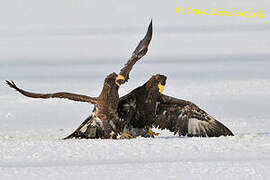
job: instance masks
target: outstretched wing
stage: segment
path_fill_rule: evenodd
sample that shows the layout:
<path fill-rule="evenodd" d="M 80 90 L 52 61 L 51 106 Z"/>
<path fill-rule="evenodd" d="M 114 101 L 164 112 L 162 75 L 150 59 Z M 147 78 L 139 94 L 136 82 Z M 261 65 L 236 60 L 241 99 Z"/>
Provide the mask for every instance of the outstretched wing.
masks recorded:
<path fill-rule="evenodd" d="M 83 95 L 76 94 L 64 92 L 61 92 L 49 94 L 42 94 L 29 92 L 21 89 L 17 87 L 15 83 L 12 81 L 6 81 L 6 82 L 9 86 L 17 91 L 23 95 L 28 97 L 35 98 L 41 98 L 45 99 L 50 98 L 63 98 L 75 101 L 85 102 L 95 104 L 97 103 L 97 98 L 93 97 L 91 97 Z"/>
<path fill-rule="evenodd" d="M 135 114 L 135 110 L 136 104 L 135 99 L 133 95 L 133 91 L 128 94 L 124 96 L 119 99 L 118 107 L 117 112 L 118 110 L 118 116 L 122 122 L 123 125 L 121 126 L 127 125 L 131 122 L 130 121 Z"/>
<path fill-rule="evenodd" d="M 210 137 L 229 136 L 233 136 L 233 133 L 224 125 L 212 117 L 204 111 L 194 104 L 188 101 L 183 100 L 164 95 L 162 95 L 162 101 L 159 105 L 157 110 L 155 119 L 154 126 L 161 129 L 167 129 L 175 133 L 173 134 L 178 134 L 184 136 L 189 136 Z"/>
<path fill-rule="evenodd" d="M 147 32 L 145 36 L 140 42 L 132 54 L 131 58 L 128 61 L 125 65 L 120 71 L 119 75 L 125 76 L 124 77 L 125 79 L 121 82 L 120 83 L 122 84 L 128 81 L 129 77 L 129 74 L 134 64 L 146 54 L 148 50 L 148 47 L 152 38 L 152 19 L 149 25 Z"/>

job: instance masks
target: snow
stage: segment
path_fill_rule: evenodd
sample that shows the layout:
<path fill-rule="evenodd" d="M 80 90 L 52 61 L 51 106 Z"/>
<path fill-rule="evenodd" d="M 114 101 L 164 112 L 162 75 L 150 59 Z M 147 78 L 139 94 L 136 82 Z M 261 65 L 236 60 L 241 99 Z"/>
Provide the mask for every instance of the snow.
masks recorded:
<path fill-rule="evenodd" d="M 270 36 L 269 1 L 256 2 L 251 0 L 193 1 L 163 1 L 151 0 L 144 2 L 136 1 L 128 2 L 123 0 L 97 1 L 72 0 L 42 1 L 28 0 L 24 1 L 10 0 L 1 3 L 0 10 L 0 122 L 0 179 L 105 179 L 248 179 L 270 179 L 270 173 L 270 111 L 270 60 L 269 48 Z M 147 55 L 132 70 L 129 82 L 120 88 L 120 95 L 124 95 L 147 80 L 154 74 L 164 74 L 168 77 L 164 93 L 193 102 L 230 128 L 234 133 L 235 137 L 203 138 L 194 138 L 178 137 L 167 131 L 154 130 L 161 133 L 159 137 L 152 139 L 139 138 L 128 140 L 60 140 L 72 132 L 91 113 L 93 106 L 88 104 L 59 99 L 40 100 L 23 97 L 6 86 L 4 80 L 14 80 L 19 87 L 36 92 L 51 92 L 64 91 L 96 96 L 100 93 L 104 77 L 113 71 L 118 72 L 142 37 L 151 18 L 153 18 L 154 30 L 153 38 Z M 241 10 L 264 11 L 264 17 L 255 19 L 235 17 L 226 17 L 186 15 L 175 14 L 174 10 L 178 5 L 202 9 Z"/>

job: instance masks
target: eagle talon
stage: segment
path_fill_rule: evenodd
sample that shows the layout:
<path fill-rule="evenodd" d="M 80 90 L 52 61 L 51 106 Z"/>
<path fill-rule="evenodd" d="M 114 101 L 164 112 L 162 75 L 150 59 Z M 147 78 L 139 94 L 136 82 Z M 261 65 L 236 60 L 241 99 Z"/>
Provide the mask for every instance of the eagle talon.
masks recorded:
<path fill-rule="evenodd" d="M 120 138 L 123 139 L 129 139 L 133 138 L 133 136 L 127 133 L 122 133 Z"/>
<path fill-rule="evenodd" d="M 151 130 L 149 130 L 146 134 L 145 136 L 148 137 L 154 137 L 159 135 L 159 133 L 154 132 Z"/>

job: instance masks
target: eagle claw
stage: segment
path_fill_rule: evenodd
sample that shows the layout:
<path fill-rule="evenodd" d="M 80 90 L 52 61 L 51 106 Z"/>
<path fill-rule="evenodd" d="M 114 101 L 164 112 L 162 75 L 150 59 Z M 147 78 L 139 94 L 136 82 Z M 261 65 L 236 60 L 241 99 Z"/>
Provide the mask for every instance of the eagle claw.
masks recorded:
<path fill-rule="evenodd" d="M 127 133 L 122 133 L 120 138 L 123 139 L 129 139 L 133 138 L 133 136 Z"/>
<path fill-rule="evenodd" d="M 151 130 L 150 130 L 146 133 L 145 137 L 154 137 L 159 135 L 159 133 L 154 132 Z"/>

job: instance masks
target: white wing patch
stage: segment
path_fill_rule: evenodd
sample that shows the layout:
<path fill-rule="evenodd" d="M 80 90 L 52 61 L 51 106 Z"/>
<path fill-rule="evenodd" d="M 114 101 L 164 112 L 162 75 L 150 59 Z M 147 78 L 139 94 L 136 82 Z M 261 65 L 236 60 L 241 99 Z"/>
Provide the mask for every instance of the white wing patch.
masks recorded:
<path fill-rule="evenodd" d="M 197 119 L 191 118 L 190 120 L 189 118 L 188 129 L 188 134 L 192 134 L 196 135 L 196 130 L 198 129 L 199 125 L 199 124 Z"/>
<path fill-rule="evenodd" d="M 87 125 L 85 125 L 79 130 L 83 133 L 85 133 L 87 129 Z"/>
<path fill-rule="evenodd" d="M 103 129 L 104 129 L 103 123 L 101 119 L 97 117 L 94 117 L 92 122 L 91 125 L 91 126 L 95 127 L 99 126 L 100 127 Z"/>
<path fill-rule="evenodd" d="M 189 121 L 188 126 L 188 134 L 197 136 L 195 135 L 201 136 L 203 134 L 207 135 L 207 133 L 211 127 L 211 124 L 208 122 L 202 121 L 195 118 L 192 118 L 187 121 Z"/>
<path fill-rule="evenodd" d="M 116 127 L 113 121 L 111 119 L 109 122 L 111 126 L 115 131 L 116 129 Z"/>

